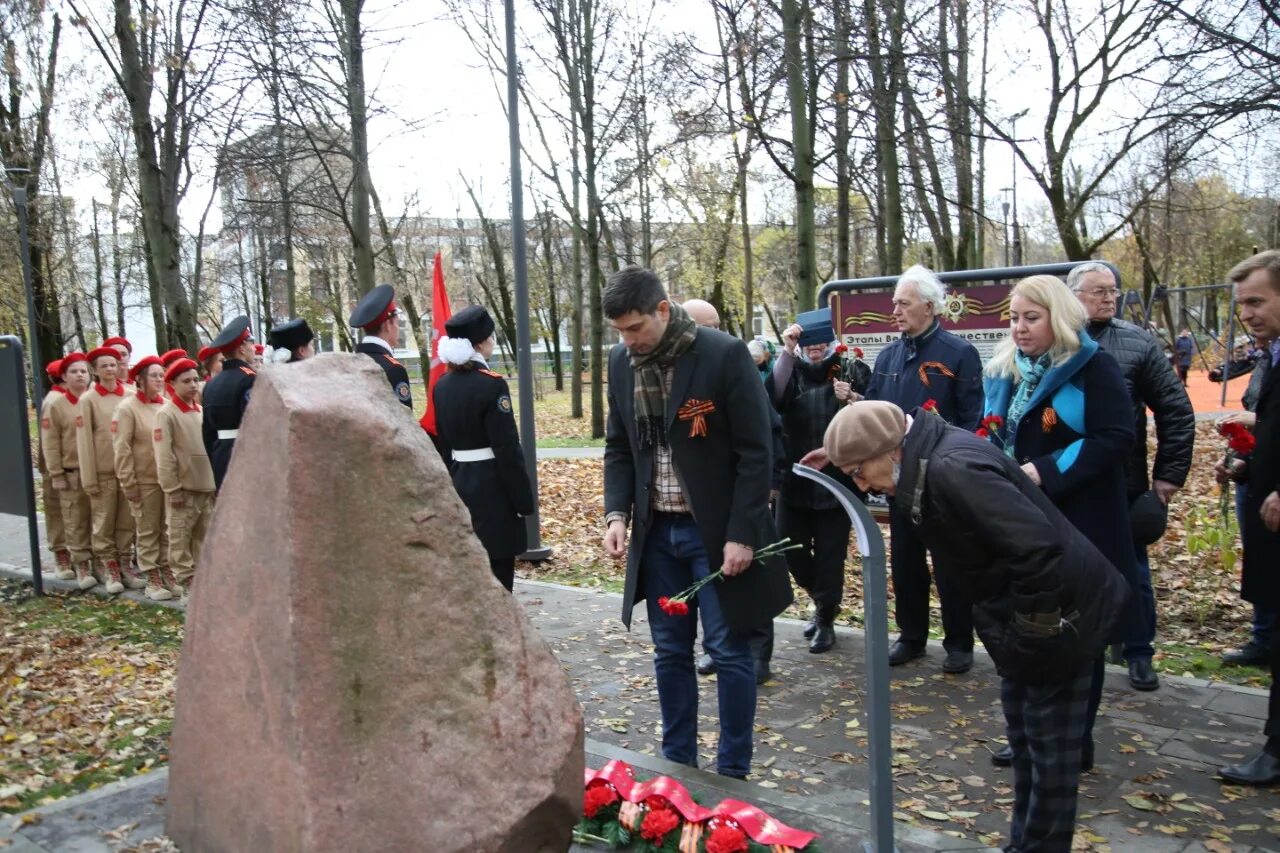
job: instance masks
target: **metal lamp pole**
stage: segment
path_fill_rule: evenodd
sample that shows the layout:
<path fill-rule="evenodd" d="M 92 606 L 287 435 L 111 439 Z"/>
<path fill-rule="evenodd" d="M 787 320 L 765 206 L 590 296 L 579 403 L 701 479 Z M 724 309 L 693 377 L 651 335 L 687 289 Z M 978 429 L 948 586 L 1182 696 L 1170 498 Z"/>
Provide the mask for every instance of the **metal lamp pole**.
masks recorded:
<path fill-rule="evenodd" d="M 19 239 L 29 328 L 28 343 L 28 351 L 33 391 L 32 401 L 39 419 L 44 393 L 42 377 L 43 367 L 40 361 L 37 324 L 30 257 L 30 244 L 28 231 L 27 188 L 17 181 L 17 175 L 26 174 L 29 170 L 17 167 L 5 167 L 5 172 L 14 177 L 9 187 L 13 197 L 19 226 Z"/>
<path fill-rule="evenodd" d="M 514 0 L 504 0 L 507 53 L 507 86 L 510 153 L 511 217 L 516 306 L 518 390 L 520 405 L 520 433 L 527 471 L 535 498 L 534 513 L 525 519 L 528 547 L 521 559 L 537 561 L 548 559 L 551 550 L 543 546 L 540 539 L 540 515 L 536 498 L 538 494 L 534 413 L 533 370 L 531 350 L 530 311 L 528 286 L 519 123 L 519 111 Z"/>

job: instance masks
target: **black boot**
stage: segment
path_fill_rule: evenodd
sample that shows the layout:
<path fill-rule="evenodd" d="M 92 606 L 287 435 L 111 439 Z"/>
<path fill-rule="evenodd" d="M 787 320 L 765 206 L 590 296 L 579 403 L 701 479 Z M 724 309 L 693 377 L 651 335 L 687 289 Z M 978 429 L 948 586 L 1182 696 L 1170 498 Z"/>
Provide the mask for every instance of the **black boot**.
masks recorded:
<path fill-rule="evenodd" d="M 815 614 L 815 623 L 816 629 L 811 639 L 809 651 L 816 654 L 825 653 L 835 646 L 836 639 L 834 629 L 834 621 L 839 609 L 835 607 L 822 607 Z"/>
<path fill-rule="evenodd" d="M 811 611 L 811 618 L 806 624 L 803 633 L 804 638 L 811 639 L 818 628 L 817 615 L 818 607 L 814 605 Z"/>

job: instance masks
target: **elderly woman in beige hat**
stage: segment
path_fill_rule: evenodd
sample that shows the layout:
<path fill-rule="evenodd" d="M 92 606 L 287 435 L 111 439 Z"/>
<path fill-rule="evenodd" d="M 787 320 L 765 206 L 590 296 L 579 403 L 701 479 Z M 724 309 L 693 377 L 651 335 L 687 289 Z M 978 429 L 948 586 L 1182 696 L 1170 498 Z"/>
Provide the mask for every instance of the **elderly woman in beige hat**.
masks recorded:
<path fill-rule="evenodd" d="M 1076 798 L 1092 668 L 1130 592 L 1121 574 L 1065 517 L 1009 456 L 996 446 L 919 408 L 908 414 L 889 402 L 864 401 L 851 404 L 836 415 L 811 463 L 825 458 L 849 475 L 861 489 L 885 495 L 906 515 L 935 558 L 935 571 L 947 574 L 972 597 L 975 628 L 1002 678 L 1002 702 L 1010 743 L 1015 746 L 1015 799 L 1008 850 L 1070 851 L 1075 820 Z"/>

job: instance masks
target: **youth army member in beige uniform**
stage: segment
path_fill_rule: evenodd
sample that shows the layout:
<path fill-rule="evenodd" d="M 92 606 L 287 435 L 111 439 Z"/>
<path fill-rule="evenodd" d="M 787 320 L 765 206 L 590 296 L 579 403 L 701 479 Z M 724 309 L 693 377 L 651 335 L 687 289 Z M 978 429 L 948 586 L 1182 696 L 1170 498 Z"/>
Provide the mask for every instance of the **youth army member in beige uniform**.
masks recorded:
<path fill-rule="evenodd" d="M 87 358 L 84 353 L 74 352 L 61 359 L 60 369 L 65 385 L 60 394 L 50 396 L 43 407 L 41 421 L 42 453 L 51 486 L 58 496 L 69 556 L 80 590 L 92 588 L 97 582 L 91 568 L 91 509 L 88 497 L 81 486 L 77 442 L 76 418 L 79 399 L 88 389 L 90 379 Z"/>
<path fill-rule="evenodd" d="M 49 475 L 44 450 L 45 430 L 42 423 L 40 434 L 40 447 L 37 456 L 37 465 L 41 478 L 41 486 L 48 548 L 56 556 L 56 578 L 65 580 L 74 578 L 70 555 L 67 549 L 65 528 L 62 519 L 60 495 L 53 487 L 52 479 Z M 46 367 L 46 372 L 51 382 L 51 388 L 41 404 L 42 417 L 55 398 L 64 398 L 65 392 L 61 370 L 62 360 L 51 361 Z"/>
<path fill-rule="evenodd" d="M 137 386 L 116 409 L 112 429 L 117 477 L 135 523 L 138 564 L 146 583 L 145 594 L 149 599 L 160 601 L 171 599 L 177 584 L 168 568 L 168 543 L 165 512 L 165 496 L 158 483 L 153 438 L 157 413 L 164 403 L 164 368 L 160 356 L 147 356 L 130 370 L 130 378 Z"/>
<path fill-rule="evenodd" d="M 181 359 L 173 363 L 165 374 L 165 380 L 173 389 L 173 393 L 157 414 L 153 437 L 158 483 L 165 494 L 168 517 L 169 564 L 179 584 L 188 596 L 195 572 L 195 560 L 199 553 L 212 512 L 215 489 L 214 473 L 203 442 L 203 416 L 197 400 L 199 380 L 196 361 Z"/>
<path fill-rule="evenodd" d="M 117 479 L 111 429 L 116 409 L 126 396 L 123 384 L 118 381 L 119 355 L 113 347 L 103 346 L 90 352 L 88 357 L 100 380 L 81 397 L 77 405 L 76 436 L 82 486 L 89 497 L 92 510 L 92 550 L 107 592 L 111 594 L 122 592 L 126 586 L 132 589 L 142 588 L 146 584 L 133 573 L 128 559 L 133 536 L 133 520 Z"/>

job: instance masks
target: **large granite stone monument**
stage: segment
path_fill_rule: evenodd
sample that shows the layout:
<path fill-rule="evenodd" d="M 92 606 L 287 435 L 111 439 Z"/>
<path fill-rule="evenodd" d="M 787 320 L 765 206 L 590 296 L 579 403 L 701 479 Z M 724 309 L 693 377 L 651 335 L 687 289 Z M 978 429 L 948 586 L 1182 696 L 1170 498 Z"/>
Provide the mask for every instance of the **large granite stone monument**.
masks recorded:
<path fill-rule="evenodd" d="M 185 853 L 322 853 L 328 851 L 531 853 L 566 850 L 582 806 L 583 718 L 564 670 L 492 573 L 445 467 L 409 411 L 394 398 L 379 367 L 362 355 L 330 354 L 260 373 L 197 571 L 179 669 L 166 830 Z"/>

